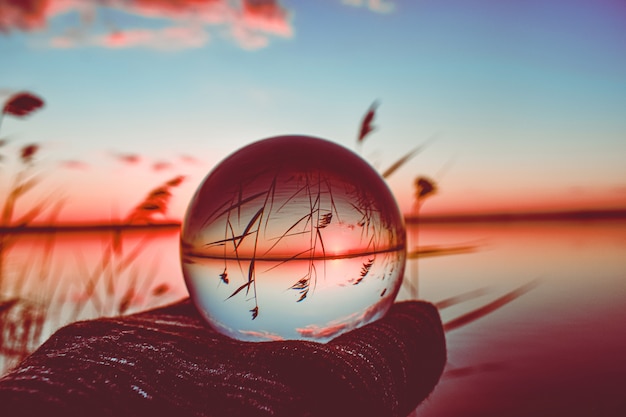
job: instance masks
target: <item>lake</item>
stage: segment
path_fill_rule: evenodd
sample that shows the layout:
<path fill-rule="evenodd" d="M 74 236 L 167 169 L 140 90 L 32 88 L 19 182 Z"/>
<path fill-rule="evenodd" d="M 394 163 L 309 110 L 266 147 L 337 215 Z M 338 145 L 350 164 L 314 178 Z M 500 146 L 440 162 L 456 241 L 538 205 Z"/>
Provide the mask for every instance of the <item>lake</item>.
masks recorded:
<path fill-rule="evenodd" d="M 434 249 L 421 259 L 408 261 L 406 273 L 421 299 L 439 303 L 442 319 L 450 328 L 447 332 L 448 364 L 434 393 L 415 411 L 414 416 L 526 416 L 530 415 L 613 416 L 619 406 L 625 409 L 623 397 L 626 387 L 626 221 L 544 222 L 425 224 L 408 228 L 410 250 L 414 247 L 419 232 L 419 246 Z M 173 302 L 187 295 L 180 267 L 177 229 L 124 231 L 117 234 L 105 231 L 13 235 L 0 255 L 0 289 L 5 308 L 2 312 L 2 350 L 0 370 L 15 363 L 20 345 L 34 347 L 60 326 L 70 321 L 120 313 L 126 314 Z M 30 322 L 40 326 L 25 332 L 14 324 L 30 316 L 44 318 Z M 405 282 L 398 296 L 399 300 L 411 298 L 410 286 Z M 6 303 L 18 296 L 26 298 L 27 304 Z M 468 317 L 467 322 L 454 321 L 460 317 Z"/>
<path fill-rule="evenodd" d="M 589 221 L 581 222 L 426 225 L 420 232 L 420 243 L 438 245 L 477 242 L 476 252 L 419 260 L 420 298 L 434 301 L 484 288 L 485 295 L 440 311 L 445 323 L 533 280 L 537 280 L 534 288 L 498 310 L 462 327 L 447 332 L 448 364 L 441 380 L 431 397 L 417 409 L 416 416 L 617 416 L 626 410 L 626 268 L 626 221 Z"/>

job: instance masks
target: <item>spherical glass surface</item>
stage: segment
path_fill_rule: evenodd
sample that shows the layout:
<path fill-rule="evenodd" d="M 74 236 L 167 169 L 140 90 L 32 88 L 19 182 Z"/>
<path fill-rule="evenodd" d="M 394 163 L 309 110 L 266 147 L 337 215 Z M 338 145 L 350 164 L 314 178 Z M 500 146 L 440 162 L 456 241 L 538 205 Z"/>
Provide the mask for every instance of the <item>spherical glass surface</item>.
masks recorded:
<path fill-rule="evenodd" d="M 188 207 L 181 234 L 181 255 L 183 274 L 192 299 L 199 311 L 215 329 L 234 338 L 248 341 L 303 339 L 323 342 L 382 317 L 393 302 L 401 285 L 406 254 L 404 221 L 394 197 L 384 181 L 371 166 L 350 150 L 326 140 L 304 136 L 280 136 L 255 142 L 230 155 L 212 170 L 198 188 Z"/>

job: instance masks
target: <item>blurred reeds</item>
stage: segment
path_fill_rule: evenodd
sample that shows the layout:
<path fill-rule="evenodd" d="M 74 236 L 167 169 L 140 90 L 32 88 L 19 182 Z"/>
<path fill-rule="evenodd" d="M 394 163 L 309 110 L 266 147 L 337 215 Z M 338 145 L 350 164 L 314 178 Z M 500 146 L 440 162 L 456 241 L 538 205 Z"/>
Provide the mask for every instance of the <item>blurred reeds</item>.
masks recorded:
<path fill-rule="evenodd" d="M 0 137 L 0 187 L 5 183 L 0 200 L 0 376 L 40 345 L 46 337 L 59 327 L 73 321 L 103 316 L 125 314 L 162 303 L 170 291 L 170 285 L 165 282 L 155 282 L 160 256 L 156 256 L 148 262 L 139 258 L 148 252 L 151 231 L 147 230 L 134 245 L 125 244 L 124 226 L 150 225 L 157 215 L 165 215 L 174 189 L 184 181 L 182 175 L 172 178 L 150 192 L 128 215 L 121 223 L 111 228 L 96 260 L 87 261 L 80 246 L 74 252 L 74 266 L 57 262 L 58 232 L 53 228 L 66 201 L 59 190 L 50 190 L 42 183 L 45 176 L 38 171 L 36 158 L 41 150 L 37 143 L 26 144 L 12 150 L 7 138 Z M 23 118 L 44 106 L 44 100 L 26 91 L 12 95 L 3 106 L 0 121 L 6 116 Z M 33 231 L 32 226 L 38 222 L 47 226 L 46 231 Z M 74 273 L 79 275 L 70 285 L 63 277 Z M 72 293 L 81 294 L 75 299 L 70 298 Z M 16 171 L 12 175 L 9 166 Z"/>
<path fill-rule="evenodd" d="M 7 218 L 0 239 L 0 375 L 18 362 L 40 345 L 47 336 L 57 328 L 74 321 L 106 316 L 122 315 L 157 306 L 169 300 L 170 284 L 156 281 L 161 259 L 164 254 L 155 254 L 150 244 L 154 237 L 153 229 L 125 231 L 124 225 L 149 224 L 156 214 L 165 214 L 168 202 L 160 198 L 158 210 L 153 208 L 156 203 L 154 190 L 127 216 L 125 222 L 106 231 L 97 232 L 101 249 L 97 256 L 86 257 L 80 246 L 80 235 L 72 258 L 55 253 L 59 244 L 58 233 L 53 229 L 46 232 L 28 232 L 28 223 L 16 223 Z M 43 220 L 48 225 L 54 225 L 64 202 L 59 201 L 52 204 Z M 170 189 L 183 181 L 179 176 L 156 188 L 170 195 Z"/>
<path fill-rule="evenodd" d="M 144 226 L 152 224 L 156 217 L 165 215 L 172 196 L 172 190 L 185 179 L 181 176 L 174 177 L 150 191 L 123 220 L 102 234 L 101 250 L 95 259 L 88 259 L 79 247 L 74 252 L 74 265 L 55 263 L 58 235 L 54 229 L 36 234 L 34 238 L 39 244 L 23 247 L 18 244 L 26 239 L 28 229 L 37 219 L 48 225 L 54 225 L 66 201 L 58 191 L 43 193 L 42 176 L 36 172 L 36 158 L 41 148 L 35 143 L 22 146 L 13 155 L 19 170 L 8 178 L 4 164 L 9 156 L 5 154 L 9 140 L 0 136 L 0 181 L 8 181 L 9 185 L 4 195 L 0 195 L 0 329 L 0 376 L 41 344 L 46 337 L 59 327 L 72 321 L 112 315 L 128 314 L 146 308 L 158 306 L 166 301 L 172 287 L 166 282 L 156 282 L 160 256 L 148 256 L 151 241 L 154 237 L 150 229 L 139 232 L 140 236 L 132 245 L 125 234 L 124 226 Z M 532 281 L 483 306 L 460 316 L 444 325 L 446 331 L 457 329 L 494 312 L 534 288 L 536 282 Z M 333 220 L 334 203 L 328 208 L 312 205 L 308 214 L 299 221 L 308 224 L 312 242 L 324 251 L 322 232 Z M 29 93 L 18 93 L 10 98 L 0 115 L 0 127 L 3 116 L 23 117 L 44 106 L 43 100 Z M 417 242 L 408 252 L 408 260 L 416 266 L 419 258 L 474 252 L 476 245 L 460 245 L 448 247 L 418 247 Z M 225 239 L 237 249 L 243 240 L 261 229 L 263 221 L 262 211 L 253 216 L 242 234 L 236 235 L 226 230 Z M 416 204 L 415 221 L 419 216 L 419 208 L 426 197 L 434 194 L 436 186 L 425 177 L 415 179 Z M 443 309 L 489 293 L 489 289 L 478 289 L 453 296 L 434 304 Z M 363 119 L 357 142 L 360 148 L 363 141 L 374 129 L 372 123 L 378 102 L 374 102 Z M 424 149 L 425 143 L 408 152 L 381 174 L 387 178 Z M 291 288 L 300 292 L 300 300 L 305 298 L 317 272 L 312 270 Z M 267 210 L 266 223 L 272 208 L 272 190 L 258 194 L 266 200 L 260 209 Z M 310 181 L 300 192 L 310 192 L 313 201 L 319 201 L 320 184 L 313 188 Z M 414 277 L 409 271 L 404 281 L 417 296 L 417 273 L 415 268 Z M 249 264 L 249 281 L 232 294 L 249 289 L 254 282 L 254 261 Z M 359 279 L 366 278 L 373 260 L 362 265 Z M 233 201 L 225 212 L 237 211 L 245 201 Z M 73 273 L 78 276 L 69 283 L 60 278 Z M 226 268 L 220 278 L 228 284 L 228 272 Z M 77 287 L 80 297 L 73 299 L 69 296 Z M 253 319 L 259 314 L 258 304 L 251 311 Z M 29 204 L 26 209 L 16 210 L 23 203 Z M 369 220 L 364 212 L 364 225 Z M 16 254 L 18 246 L 24 253 Z"/>
<path fill-rule="evenodd" d="M 420 212 L 424 202 L 438 193 L 438 184 L 428 176 L 421 175 L 416 177 L 413 182 L 414 196 L 414 204 L 410 219 L 414 231 L 412 243 L 413 247 L 407 249 L 407 260 L 412 268 L 406 268 L 403 284 L 407 288 L 412 299 L 419 299 L 419 281 L 418 260 L 422 258 L 454 255 L 471 253 L 479 249 L 477 244 L 461 244 L 449 246 L 420 246 L 419 239 L 419 227 L 421 216 Z M 516 288 L 494 300 L 478 308 L 468 312 L 444 324 L 444 331 L 448 332 L 465 326 L 496 311 L 535 288 L 539 283 L 539 279 L 534 279 Z M 403 155 L 381 173 L 382 178 L 387 179 L 421 152 L 434 141 L 435 135 L 423 143 Z M 469 292 L 452 296 L 434 303 L 438 309 L 444 309 L 490 293 L 490 289 L 480 288 Z M 372 124 L 379 102 L 375 101 L 367 111 L 361 122 L 357 143 L 357 147 L 360 151 L 364 139 L 376 129 Z"/>

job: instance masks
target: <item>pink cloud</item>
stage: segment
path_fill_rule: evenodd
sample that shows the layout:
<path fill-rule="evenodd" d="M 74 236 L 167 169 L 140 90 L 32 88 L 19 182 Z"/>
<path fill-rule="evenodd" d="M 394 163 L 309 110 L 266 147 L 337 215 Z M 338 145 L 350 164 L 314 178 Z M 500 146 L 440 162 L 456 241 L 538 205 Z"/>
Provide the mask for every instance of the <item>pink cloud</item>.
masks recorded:
<path fill-rule="evenodd" d="M 281 341 L 285 340 L 282 336 L 269 332 L 265 331 L 239 330 L 239 334 L 240 333 L 244 335 L 253 337 L 258 339 L 270 341 Z"/>
<path fill-rule="evenodd" d="M 269 44 L 269 40 L 267 36 L 262 35 L 246 29 L 245 27 L 239 25 L 235 25 L 231 30 L 231 35 L 235 40 L 242 48 L 250 50 L 259 49 L 265 47 Z"/>
<path fill-rule="evenodd" d="M 49 41 L 50 46 L 58 48 L 70 48 L 82 46 L 95 46 L 109 48 L 143 47 L 166 50 L 201 47 L 207 44 L 212 33 L 225 34 L 240 46 L 249 49 L 254 49 L 267 46 L 272 37 L 289 38 L 293 36 L 293 30 L 287 10 L 283 8 L 277 0 L 77 0 L 27 0 L 19 2 L 15 0 L 0 0 L 0 31 L 20 30 L 31 31 L 43 28 L 48 20 L 57 15 L 76 10 L 81 16 L 81 27 L 71 28 L 61 35 L 52 37 Z M 97 17 L 97 10 L 101 5 L 150 20 L 155 19 L 170 21 L 165 27 L 156 29 L 143 27 L 112 27 L 109 33 L 89 33 L 93 22 Z"/>
<path fill-rule="evenodd" d="M 286 38 L 293 37 L 293 30 L 288 19 L 287 12 L 276 1 L 270 0 L 244 0 L 242 4 L 242 9 L 235 14 L 232 23 L 230 33 L 233 38 L 242 48 L 249 49 L 259 49 L 265 47 L 269 44 L 269 34 Z"/>
<path fill-rule="evenodd" d="M 366 7 L 375 12 L 382 13 L 387 13 L 393 11 L 395 7 L 393 3 L 389 1 L 385 0 L 341 0 L 344 4 L 355 7 Z"/>
<path fill-rule="evenodd" d="M 298 332 L 302 337 L 319 339 L 321 338 L 325 339 L 334 337 L 344 331 L 351 330 L 354 326 L 350 325 L 347 323 L 341 323 L 343 324 L 338 324 L 321 327 L 311 325 L 304 328 L 297 329 Z"/>
<path fill-rule="evenodd" d="M 345 317 L 332 321 L 323 326 L 311 325 L 301 328 L 296 329 L 301 336 L 307 338 L 324 339 L 334 337 L 358 327 L 373 320 L 382 317 L 389 308 L 393 300 L 388 295 L 380 299 L 378 303 L 371 306 L 360 313 L 354 313 Z"/>
<path fill-rule="evenodd" d="M 194 9 L 201 8 L 221 2 L 220 0 L 135 0 L 133 1 L 117 1 L 116 3 L 126 4 L 130 7 L 138 10 L 142 10 L 145 13 L 153 13 L 160 14 L 164 16 L 168 16 L 172 14 L 185 13 L 193 12 Z"/>
<path fill-rule="evenodd" d="M 94 45 L 110 48 L 120 48 L 143 47 L 154 49 L 170 50 L 177 49 L 202 47 L 209 41 L 209 35 L 203 29 L 199 29 L 186 27 L 167 27 L 162 29 L 139 29 L 117 30 L 108 34 L 91 37 L 88 42 Z"/>
<path fill-rule="evenodd" d="M 0 31 L 8 32 L 12 29 L 25 30 L 32 30 L 40 28 L 44 26 L 46 21 L 46 14 L 49 3 L 49 0 L 23 0 L 19 1 L 9 0 L 0 0 Z"/>
<path fill-rule="evenodd" d="M 91 2 L 75 0 L 0 0 L 0 31 L 7 32 L 14 30 L 30 31 L 41 29 L 46 25 L 48 19 L 58 14 L 64 13 L 73 9 L 77 9 L 82 13 Z"/>
<path fill-rule="evenodd" d="M 290 37 L 293 35 L 291 25 L 289 24 L 287 12 L 275 1 L 257 1 L 247 0 L 243 2 L 243 10 L 241 20 L 247 28 L 286 37 Z"/>

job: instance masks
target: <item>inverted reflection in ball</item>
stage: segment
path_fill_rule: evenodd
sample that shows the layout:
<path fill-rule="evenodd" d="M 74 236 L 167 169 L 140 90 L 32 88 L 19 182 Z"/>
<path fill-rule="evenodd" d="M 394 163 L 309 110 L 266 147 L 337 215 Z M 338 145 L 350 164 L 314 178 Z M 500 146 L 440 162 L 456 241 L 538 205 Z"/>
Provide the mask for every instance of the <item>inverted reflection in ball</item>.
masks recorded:
<path fill-rule="evenodd" d="M 215 329 L 234 338 L 253 341 L 289 339 L 306 339 L 324 342 L 344 332 L 368 323 L 382 317 L 393 302 L 401 284 L 406 255 L 404 222 L 396 202 L 384 181 L 366 162 L 349 150 L 326 140 L 303 136 L 280 136 L 256 142 L 241 149 L 223 160 L 202 182 L 189 205 L 181 234 L 181 253 L 183 273 L 191 296 L 199 311 Z"/>

